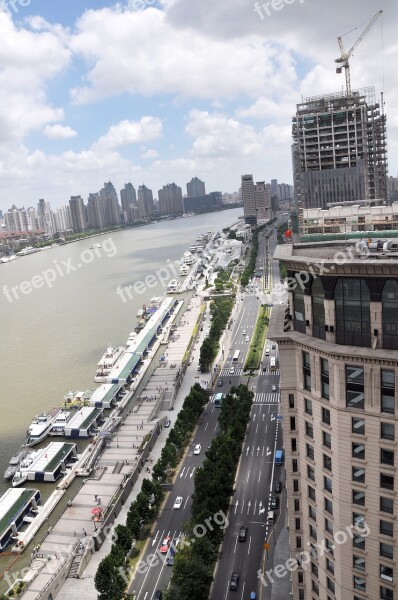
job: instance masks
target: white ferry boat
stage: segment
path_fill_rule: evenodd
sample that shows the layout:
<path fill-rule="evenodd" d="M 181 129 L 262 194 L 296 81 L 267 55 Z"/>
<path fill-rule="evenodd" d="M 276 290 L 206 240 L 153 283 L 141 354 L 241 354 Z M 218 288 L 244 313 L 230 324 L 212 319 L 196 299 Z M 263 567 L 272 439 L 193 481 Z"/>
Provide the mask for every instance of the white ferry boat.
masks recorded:
<path fill-rule="evenodd" d="M 43 413 L 35 417 L 32 422 L 27 431 L 27 439 L 26 446 L 30 447 L 35 445 L 39 443 L 45 439 L 49 434 L 52 428 L 54 422 L 56 418 L 60 411 L 60 408 L 54 408 L 48 413 Z"/>
<path fill-rule="evenodd" d="M 193 253 L 197 251 L 197 246 L 194 244 L 190 246 L 189 250 L 192 254 Z"/>
<path fill-rule="evenodd" d="M 167 291 L 168 293 L 172 293 L 177 292 L 180 286 L 180 283 L 176 280 L 174 279 L 170 281 L 167 287 Z"/>
<path fill-rule="evenodd" d="M 197 252 L 198 254 L 202 253 L 204 248 L 202 247 L 204 246 L 198 245 L 197 250 Z"/>
<path fill-rule="evenodd" d="M 193 256 L 191 252 L 185 252 L 180 262 L 188 265 L 192 265 L 195 261 L 196 260 L 194 256 Z"/>
<path fill-rule="evenodd" d="M 9 462 L 9 466 L 7 468 L 4 474 L 4 479 L 8 480 L 12 478 L 18 469 L 19 465 L 23 459 L 27 456 L 29 451 L 26 447 L 22 447 L 16 454 L 12 456 Z"/>
<path fill-rule="evenodd" d="M 62 409 L 58 414 L 55 419 L 51 430 L 50 435 L 58 435 L 63 436 L 64 434 L 65 427 L 72 415 L 72 412 L 68 410 Z"/>
<path fill-rule="evenodd" d="M 190 269 L 189 265 L 185 264 L 181 264 L 179 271 L 179 274 L 183 276 L 187 276 L 189 274 L 190 270 Z"/>
<path fill-rule="evenodd" d="M 116 348 L 109 346 L 98 363 L 96 374 L 94 380 L 96 382 L 103 382 L 125 351 L 125 347 L 121 346 Z"/>
<path fill-rule="evenodd" d="M 129 346 L 134 342 L 138 334 L 136 331 L 131 331 L 127 340 L 126 345 Z"/>
<path fill-rule="evenodd" d="M 12 479 L 12 486 L 16 487 L 18 486 L 27 480 L 28 476 L 29 469 L 33 463 L 36 457 L 43 451 L 38 450 L 37 451 L 33 451 L 25 458 L 21 462 L 18 469 L 15 473 Z"/>
<path fill-rule="evenodd" d="M 205 240 L 205 236 L 202 234 L 198 234 L 196 238 L 196 241 L 200 242 L 204 242 Z"/>
<path fill-rule="evenodd" d="M 165 297 L 163 296 L 157 296 L 151 298 L 149 304 L 149 308 L 154 308 L 155 306 L 158 310 L 164 301 L 165 299 Z"/>

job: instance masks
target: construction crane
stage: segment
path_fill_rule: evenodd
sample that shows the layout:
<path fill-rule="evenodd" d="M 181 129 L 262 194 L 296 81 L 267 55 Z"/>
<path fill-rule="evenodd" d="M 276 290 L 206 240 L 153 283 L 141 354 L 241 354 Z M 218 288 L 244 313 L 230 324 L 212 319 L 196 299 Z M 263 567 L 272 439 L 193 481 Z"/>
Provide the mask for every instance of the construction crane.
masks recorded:
<path fill-rule="evenodd" d="M 373 17 L 359 37 L 351 48 L 348 52 L 345 51 L 342 39 L 342 36 L 337 37 L 340 50 L 341 56 L 334 61 L 340 65 L 336 69 L 336 73 L 341 73 L 343 68 L 345 69 L 346 85 L 346 89 L 347 97 L 351 97 L 352 93 L 351 86 L 349 60 L 352 55 L 354 51 L 365 36 L 369 31 L 376 21 L 381 15 L 383 11 L 379 10 Z"/>

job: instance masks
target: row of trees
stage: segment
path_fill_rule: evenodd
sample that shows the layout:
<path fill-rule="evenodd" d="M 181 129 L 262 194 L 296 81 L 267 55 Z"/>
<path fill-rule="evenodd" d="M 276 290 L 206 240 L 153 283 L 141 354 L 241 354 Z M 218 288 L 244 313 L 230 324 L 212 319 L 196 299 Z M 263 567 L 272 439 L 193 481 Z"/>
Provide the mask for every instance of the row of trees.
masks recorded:
<path fill-rule="evenodd" d="M 202 344 L 200 351 L 200 363 L 202 372 L 208 372 L 217 354 L 219 347 L 219 340 L 230 318 L 234 302 L 234 297 L 230 297 L 226 298 L 217 298 L 211 303 L 210 307 L 211 313 L 213 318 L 209 333 Z"/>
<path fill-rule="evenodd" d="M 266 334 L 269 322 L 269 308 L 261 305 L 259 312 L 254 333 L 252 338 L 251 343 L 244 368 L 244 371 L 257 369 L 259 367 L 264 345 L 266 338 Z"/>
<path fill-rule="evenodd" d="M 245 287 L 253 276 L 256 268 L 256 262 L 258 251 L 258 231 L 257 229 L 253 231 L 252 240 L 252 247 L 249 262 L 245 268 L 242 274 L 241 279 L 241 285 Z"/>
<path fill-rule="evenodd" d="M 110 553 L 100 563 L 95 576 L 95 588 L 99 593 L 98 600 L 122 600 L 125 596 L 125 589 L 129 578 L 128 559 L 139 553 L 133 546 L 133 542 L 146 537 L 148 526 L 157 515 L 164 495 L 161 485 L 166 479 L 171 469 L 177 466 L 181 456 L 206 402 L 207 396 L 199 384 L 195 384 L 186 398 L 174 426 L 170 431 L 167 440 L 160 457 L 153 469 L 152 480 L 144 479 L 140 492 L 130 506 L 127 516 L 126 525 L 118 525 L 114 531 L 113 542 Z"/>
<path fill-rule="evenodd" d="M 166 597 L 171 600 L 208 600 L 215 563 L 217 559 L 219 546 L 223 538 L 224 530 L 228 524 L 227 516 L 234 487 L 235 475 L 250 415 L 253 393 L 248 390 L 247 386 L 241 385 L 233 387 L 223 401 L 219 421 L 221 432 L 215 437 L 206 453 L 206 458 L 202 466 L 196 472 L 194 478 L 194 489 L 191 520 L 184 527 L 184 539 L 175 559 L 171 581 Z M 220 519 L 221 514 L 224 518 Z"/>

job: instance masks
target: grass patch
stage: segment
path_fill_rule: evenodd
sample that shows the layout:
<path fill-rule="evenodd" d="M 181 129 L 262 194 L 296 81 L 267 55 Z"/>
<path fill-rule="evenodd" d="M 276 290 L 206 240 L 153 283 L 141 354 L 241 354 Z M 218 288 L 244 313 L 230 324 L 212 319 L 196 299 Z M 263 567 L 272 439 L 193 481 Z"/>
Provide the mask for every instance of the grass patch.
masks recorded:
<path fill-rule="evenodd" d="M 245 371 L 257 369 L 259 367 L 265 342 L 269 320 L 269 308 L 262 306 L 259 312 L 253 337 L 252 339 L 244 368 Z"/>

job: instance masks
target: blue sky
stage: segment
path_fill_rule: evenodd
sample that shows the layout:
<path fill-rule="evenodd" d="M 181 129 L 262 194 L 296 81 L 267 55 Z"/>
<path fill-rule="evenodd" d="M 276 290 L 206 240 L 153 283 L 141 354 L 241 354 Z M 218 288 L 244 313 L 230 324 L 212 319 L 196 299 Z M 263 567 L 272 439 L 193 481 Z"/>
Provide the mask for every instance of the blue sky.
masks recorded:
<path fill-rule="evenodd" d="M 378 95 L 385 85 L 390 173 L 397 176 L 397 80 L 396 69 L 398 49 L 395 36 L 398 8 L 386 0 L 351 0 L 350 4 L 336 0 L 331 11 L 329 0 L 294 0 L 268 12 L 250 0 L 230 0 L 222 4 L 211 0 L 124 0 L 116 4 L 102 0 L 70 0 L 14 0 L 16 11 L 8 0 L 3 0 L 3 10 L 0 3 L 0 208 L 35 205 L 42 196 L 55 207 L 67 203 L 71 195 L 81 194 L 84 198 L 101 188 L 104 181 L 111 180 L 119 190 L 127 180 L 137 186 L 144 182 L 155 192 L 167 182 L 175 181 L 186 192 L 185 184 L 194 174 L 204 179 L 208 190 L 237 191 L 242 173 L 253 173 L 255 180 L 292 182 L 290 153 L 292 116 L 301 97 L 340 90 L 344 80 L 335 74 L 336 36 L 355 27 L 362 28 L 380 6 L 385 13 L 358 48 L 351 62 L 353 87 L 375 85 Z M 344 38 L 348 48 L 358 32 Z"/>

